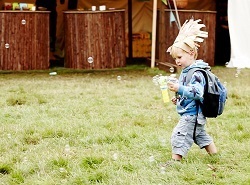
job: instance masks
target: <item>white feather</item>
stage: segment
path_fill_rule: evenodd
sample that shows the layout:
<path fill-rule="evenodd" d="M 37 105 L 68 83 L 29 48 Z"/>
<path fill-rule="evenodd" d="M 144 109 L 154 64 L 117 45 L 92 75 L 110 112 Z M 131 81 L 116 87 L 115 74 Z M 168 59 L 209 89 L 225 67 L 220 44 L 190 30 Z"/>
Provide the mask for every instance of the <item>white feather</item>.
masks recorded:
<path fill-rule="evenodd" d="M 203 39 L 208 37 L 208 32 L 200 30 L 206 26 L 203 24 L 199 24 L 199 23 L 201 20 L 200 19 L 196 20 L 191 19 L 185 21 L 180 30 L 179 33 L 174 42 L 176 45 L 178 42 L 182 42 L 186 44 L 190 47 L 193 48 L 199 46 L 199 45 L 197 42 L 201 43 L 205 40 Z M 170 51 L 172 47 L 172 46 L 167 50 Z"/>

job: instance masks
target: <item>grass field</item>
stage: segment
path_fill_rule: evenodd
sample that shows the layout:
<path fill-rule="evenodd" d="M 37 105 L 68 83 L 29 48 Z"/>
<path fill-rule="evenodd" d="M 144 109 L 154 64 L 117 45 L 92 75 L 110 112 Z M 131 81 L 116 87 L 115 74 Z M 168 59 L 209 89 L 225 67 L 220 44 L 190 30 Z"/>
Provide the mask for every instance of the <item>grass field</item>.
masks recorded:
<path fill-rule="evenodd" d="M 213 137 L 220 154 L 216 156 L 208 156 L 205 151 L 194 145 L 184 160 L 180 163 L 168 168 L 162 168 L 160 164 L 169 160 L 171 156 L 170 135 L 179 118 L 173 105 L 163 103 L 159 86 L 155 86 L 151 78 L 157 74 L 170 75 L 162 71 L 144 66 L 129 66 L 125 68 L 114 70 L 90 71 L 70 70 L 55 68 L 57 75 L 51 77 L 48 71 L 14 72 L 0 72 L 0 104 L 1 108 L 0 115 L 1 119 L 0 126 L 0 184 L 5 185 L 23 184 L 28 185 L 80 185 L 84 184 L 127 185 L 174 185 L 207 184 L 230 185 L 238 184 L 246 185 L 250 184 L 250 121 L 249 117 L 250 87 L 250 69 L 239 70 L 222 67 L 214 67 L 213 71 L 227 87 L 229 93 L 225 111 L 222 115 L 215 119 L 208 119 L 207 132 Z"/>

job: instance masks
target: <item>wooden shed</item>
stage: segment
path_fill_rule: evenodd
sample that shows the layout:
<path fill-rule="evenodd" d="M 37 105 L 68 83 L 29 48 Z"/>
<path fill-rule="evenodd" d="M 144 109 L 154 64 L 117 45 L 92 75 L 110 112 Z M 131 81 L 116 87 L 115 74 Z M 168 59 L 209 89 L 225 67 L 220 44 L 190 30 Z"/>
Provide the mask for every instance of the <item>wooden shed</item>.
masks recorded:
<path fill-rule="evenodd" d="M 125 10 L 108 10 L 104 11 L 64 11 L 65 41 L 65 67 L 69 68 L 80 69 L 100 69 L 111 68 L 124 67 L 126 63 L 125 38 Z"/>
<path fill-rule="evenodd" d="M 4 11 L 0 11 L 0 40 L 1 38 L 0 47 L 0 70 L 43 70 L 49 68 L 49 11 Z"/>

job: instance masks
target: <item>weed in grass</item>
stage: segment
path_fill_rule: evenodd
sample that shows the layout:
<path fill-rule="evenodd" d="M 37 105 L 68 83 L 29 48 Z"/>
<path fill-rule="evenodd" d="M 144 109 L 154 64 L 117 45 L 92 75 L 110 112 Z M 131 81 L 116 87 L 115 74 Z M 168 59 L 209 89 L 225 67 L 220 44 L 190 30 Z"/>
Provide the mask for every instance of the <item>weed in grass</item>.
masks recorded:
<path fill-rule="evenodd" d="M 91 173 L 88 178 L 89 182 L 92 183 L 102 183 L 107 180 L 108 180 L 108 175 L 104 172 L 93 172 L 95 173 Z"/>
<path fill-rule="evenodd" d="M 185 173 L 182 178 L 185 182 L 194 182 L 192 181 L 196 180 L 197 177 L 195 176 L 193 171 L 188 171 L 190 172 Z"/>
<path fill-rule="evenodd" d="M 231 98 L 237 100 L 241 99 L 241 98 L 240 94 L 236 93 L 231 93 L 233 94 L 229 94 L 229 98 Z"/>
<path fill-rule="evenodd" d="M 136 169 L 135 168 L 132 164 L 124 164 L 123 166 L 122 164 L 122 169 L 128 172 L 132 172 Z"/>
<path fill-rule="evenodd" d="M 40 142 L 41 138 L 39 134 L 35 133 L 33 134 L 31 134 L 25 135 L 23 140 L 25 141 L 23 142 L 29 145 L 36 145 Z"/>
<path fill-rule="evenodd" d="M 36 94 L 34 95 L 37 99 L 38 104 L 44 104 L 48 102 L 45 96 L 39 95 L 40 94 Z"/>
<path fill-rule="evenodd" d="M 51 162 L 53 166 L 57 167 L 66 168 L 68 167 L 68 160 L 64 158 L 61 157 L 58 159 L 51 160 L 53 161 Z"/>
<path fill-rule="evenodd" d="M 214 154 L 212 155 L 206 155 L 203 160 L 204 162 L 205 163 L 210 165 L 211 163 L 211 165 L 218 164 L 220 163 L 221 159 L 221 155 L 219 154 Z"/>
<path fill-rule="evenodd" d="M 57 130 L 47 129 L 49 130 L 45 130 L 42 134 L 42 138 L 59 138 L 63 137 L 67 138 L 69 136 L 68 133 L 62 130 Z"/>
<path fill-rule="evenodd" d="M 242 124 L 238 124 L 237 127 L 238 132 L 239 131 L 243 131 L 244 129 L 243 125 Z"/>
<path fill-rule="evenodd" d="M 104 162 L 104 158 L 102 157 L 86 157 L 82 159 L 81 166 L 82 167 L 86 169 L 95 169 L 99 168 L 100 165 Z"/>
<path fill-rule="evenodd" d="M 11 179 L 13 183 L 17 184 L 21 184 L 24 183 L 25 178 L 23 174 L 20 170 L 16 170 L 11 173 L 11 178 L 13 179 Z"/>
<path fill-rule="evenodd" d="M 236 106 L 246 107 L 248 104 L 249 103 L 245 100 L 240 99 L 242 100 L 238 100 L 233 104 Z"/>
<path fill-rule="evenodd" d="M 23 105 L 27 102 L 27 98 L 24 96 L 21 96 L 17 97 L 11 97 L 6 100 L 7 105 L 12 106 L 19 105 Z"/>
<path fill-rule="evenodd" d="M 240 132 L 235 132 L 237 133 L 232 134 L 232 138 L 239 142 L 248 141 L 250 138 L 250 133 L 248 132 L 244 132 L 238 131 Z"/>
<path fill-rule="evenodd" d="M 75 177 L 72 181 L 72 182 L 68 184 L 79 185 L 84 185 L 82 184 L 86 185 L 90 184 L 88 181 L 87 177 L 81 176 L 79 177 Z"/>
<path fill-rule="evenodd" d="M 5 174 L 10 174 L 12 170 L 13 169 L 9 166 L 11 165 L 5 164 L 0 164 L 0 174 L 7 175 Z"/>

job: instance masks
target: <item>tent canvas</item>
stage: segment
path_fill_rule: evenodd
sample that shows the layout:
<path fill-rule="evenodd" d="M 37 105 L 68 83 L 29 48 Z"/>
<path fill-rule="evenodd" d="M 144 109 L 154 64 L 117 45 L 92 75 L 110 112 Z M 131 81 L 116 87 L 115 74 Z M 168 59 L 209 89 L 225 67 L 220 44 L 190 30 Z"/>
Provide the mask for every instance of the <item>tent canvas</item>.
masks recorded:
<path fill-rule="evenodd" d="M 248 68 L 250 68 L 250 48 L 248 45 L 250 42 L 250 37 L 249 33 L 250 27 L 250 23 L 248 19 L 250 16 L 250 1 L 248 0 L 241 0 L 240 2 L 236 0 L 229 0 L 228 3 L 228 20 L 230 37 L 231 45 L 231 58 L 227 67 Z"/>

